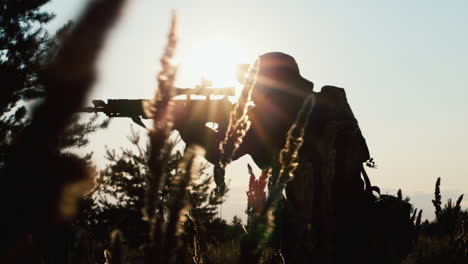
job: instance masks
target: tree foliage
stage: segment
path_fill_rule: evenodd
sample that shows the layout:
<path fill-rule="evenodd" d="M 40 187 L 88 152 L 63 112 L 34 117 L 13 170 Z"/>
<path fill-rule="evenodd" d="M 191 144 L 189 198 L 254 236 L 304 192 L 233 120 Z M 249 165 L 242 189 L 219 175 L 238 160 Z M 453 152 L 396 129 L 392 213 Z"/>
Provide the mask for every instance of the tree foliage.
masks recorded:
<path fill-rule="evenodd" d="M 0 167 L 3 167 L 5 156 L 9 151 L 10 147 L 16 136 L 22 129 L 27 121 L 26 107 L 22 106 L 15 107 L 19 101 L 34 98 L 44 93 L 44 86 L 39 83 L 38 74 L 41 70 L 43 60 L 47 49 L 46 45 L 49 41 L 49 36 L 43 26 L 52 19 L 53 15 L 39 9 L 50 0 L 21 1 L 15 0 L 0 0 L 0 81 L 1 85 L 0 92 Z"/>
<path fill-rule="evenodd" d="M 27 100 L 43 98 L 47 87 L 39 76 L 53 60 L 73 26 L 72 22 L 67 23 L 58 30 L 54 35 L 50 35 L 45 28 L 46 24 L 54 18 L 53 14 L 41 10 L 42 6 L 50 0 L 0 0 L 0 7 L 2 11 L 0 15 L 0 80 L 1 84 L 0 95 L 0 168 L 3 167 L 5 159 L 19 134 L 30 124 L 30 115 L 26 108 L 33 108 L 35 104 L 26 104 Z M 93 132 L 108 125 L 108 120 L 101 120 L 95 116 L 88 119 L 75 115 L 71 121 L 69 127 L 61 137 L 61 148 L 76 147 L 82 147 L 88 143 L 88 135 Z"/>
<path fill-rule="evenodd" d="M 39 9 L 50 0 L 2 0 L 0 3 L 1 12 L 0 13 L 0 79 L 2 82 L 2 88 L 0 91 L 0 114 L 3 114 L 13 107 L 20 100 L 28 99 L 36 97 L 42 93 L 44 87 L 38 82 L 38 73 L 41 69 L 43 57 L 47 52 L 46 44 L 49 40 L 49 36 L 43 26 L 55 16 Z"/>

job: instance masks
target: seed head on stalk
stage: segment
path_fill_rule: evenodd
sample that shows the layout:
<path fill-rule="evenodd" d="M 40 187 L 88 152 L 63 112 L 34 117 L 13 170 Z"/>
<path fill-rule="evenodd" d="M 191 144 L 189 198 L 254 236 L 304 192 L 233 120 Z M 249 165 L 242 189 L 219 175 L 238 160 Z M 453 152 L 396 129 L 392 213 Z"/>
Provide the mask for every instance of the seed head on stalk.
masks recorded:
<path fill-rule="evenodd" d="M 315 104 L 315 95 L 309 95 L 304 102 L 299 112 L 295 122 L 292 126 L 288 132 L 285 147 L 280 151 L 279 158 L 279 162 L 281 167 L 277 181 L 277 185 L 284 185 L 291 180 L 292 180 L 294 172 L 297 168 L 298 164 L 298 154 L 301 147 L 304 141 L 304 132 L 308 125 L 310 116 L 313 108 Z"/>
<path fill-rule="evenodd" d="M 280 151 L 279 158 L 279 163 L 280 167 L 279 174 L 271 189 L 266 202 L 265 210 L 263 213 L 263 217 L 267 220 L 265 232 L 266 237 L 273 229 L 273 211 L 275 208 L 276 204 L 280 199 L 286 184 L 294 178 L 294 172 L 298 166 L 299 151 L 304 141 L 304 132 L 308 125 L 311 113 L 315 104 L 315 95 L 312 94 L 306 98 L 296 118 L 295 122 L 288 131 L 285 147 Z"/>
<path fill-rule="evenodd" d="M 225 190 L 225 184 L 224 180 L 225 172 L 225 168 L 231 161 L 236 151 L 242 142 L 245 135 L 251 124 L 248 115 L 248 105 L 251 100 L 251 96 L 254 85 L 255 86 L 259 69 L 260 60 L 258 57 L 254 64 L 250 69 L 240 97 L 230 113 L 229 123 L 224 140 L 219 145 L 220 153 L 219 161 L 215 164 L 214 171 L 214 177 L 217 187 L 217 194 L 223 194 Z"/>
<path fill-rule="evenodd" d="M 149 172 L 147 180 L 148 188 L 146 195 L 146 202 L 143 212 L 150 225 L 149 240 L 151 246 L 158 239 L 155 239 L 160 229 L 158 227 L 156 211 L 159 199 L 157 196 L 162 186 L 164 186 L 165 179 L 163 171 L 165 162 L 169 157 L 170 148 L 168 143 L 168 139 L 173 126 L 173 104 L 172 99 L 174 92 L 174 84 L 177 68 L 173 61 L 174 54 L 177 42 L 176 31 L 176 15 L 173 11 L 170 29 L 168 36 L 168 42 L 166 46 L 160 62 L 162 68 L 157 77 L 158 83 L 157 91 L 154 97 L 148 104 L 143 106 L 146 114 L 153 118 L 153 128 L 149 130 L 150 151 L 148 160 Z"/>
<path fill-rule="evenodd" d="M 308 125 L 311 113 L 315 104 L 315 96 L 313 94 L 306 98 L 296 118 L 295 122 L 288 131 L 285 147 L 280 151 L 279 163 L 280 167 L 279 174 L 270 188 L 266 202 L 260 214 L 251 214 L 251 221 L 249 220 L 250 227 L 247 236 L 242 242 L 240 259 L 243 261 L 249 261 L 253 263 L 252 260 L 259 262 L 261 258 L 261 254 L 264 248 L 265 244 L 270 238 L 273 231 L 275 222 L 274 215 L 277 203 L 281 199 L 283 191 L 286 185 L 293 177 L 298 164 L 298 153 L 304 141 L 304 132 Z M 268 173 L 272 173 L 270 168 Z"/>
<path fill-rule="evenodd" d="M 247 192 L 246 191 L 247 197 L 247 201 L 248 207 L 246 213 L 249 214 L 258 214 L 262 212 L 265 205 L 266 199 L 266 195 L 265 188 L 268 182 L 270 174 L 268 169 L 263 170 L 260 177 L 257 180 L 256 178 L 250 165 L 251 164 L 247 164 L 248 168 L 248 171 L 250 175 L 249 184 L 249 188 Z"/>

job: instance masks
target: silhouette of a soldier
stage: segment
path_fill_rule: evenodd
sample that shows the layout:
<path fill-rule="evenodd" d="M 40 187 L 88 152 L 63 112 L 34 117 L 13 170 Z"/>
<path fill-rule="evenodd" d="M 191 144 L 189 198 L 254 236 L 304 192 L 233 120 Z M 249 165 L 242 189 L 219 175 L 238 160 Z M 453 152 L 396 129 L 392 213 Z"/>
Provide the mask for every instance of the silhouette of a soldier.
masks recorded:
<path fill-rule="evenodd" d="M 292 56 L 278 52 L 271 52 L 260 56 L 260 64 L 257 82 L 252 93 L 253 106 L 248 114 L 252 124 L 235 155 L 234 160 L 248 153 L 260 168 L 275 167 L 278 160 L 279 151 L 284 147 L 287 132 L 293 124 L 305 98 L 313 93 L 317 97 L 305 135 L 304 143 L 300 151 L 300 165 L 292 181 L 287 185 L 284 218 L 281 229 L 283 234 L 282 249 L 288 263 L 304 263 L 315 259 L 322 263 L 342 263 L 338 256 L 343 254 L 348 260 L 354 257 L 362 259 L 362 251 L 358 245 L 348 244 L 352 238 L 355 244 L 359 244 L 355 237 L 359 234 L 358 224 L 363 222 L 360 216 L 366 209 L 367 193 L 361 177 L 362 164 L 369 159 L 369 152 L 356 120 L 349 106 L 343 88 L 324 86 L 320 92 L 313 91 L 314 85 L 300 75 L 298 65 Z M 207 159 L 211 162 L 216 162 L 219 143 L 224 137 L 228 118 L 226 114 L 226 123 L 220 124 L 217 132 L 198 124 L 192 120 L 193 128 L 186 127 L 180 133 L 187 144 L 194 143 L 200 144 L 207 149 Z"/>

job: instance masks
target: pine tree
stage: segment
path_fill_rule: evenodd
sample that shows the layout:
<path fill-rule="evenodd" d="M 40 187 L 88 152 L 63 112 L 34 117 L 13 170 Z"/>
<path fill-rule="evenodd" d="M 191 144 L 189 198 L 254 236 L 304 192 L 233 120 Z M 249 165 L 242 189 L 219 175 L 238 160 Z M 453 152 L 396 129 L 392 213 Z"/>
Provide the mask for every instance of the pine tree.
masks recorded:
<path fill-rule="evenodd" d="M 0 15 L 0 78 L 2 85 L 0 92 L 0 115 L 2 115 L 15 106 L 19 100 L 32 98 L 41 94 L 43 88 L 38 81 L 37 75 L 41 68 L 41 63 L 47 50 L 45 43 L 50 39 L 43 26 L 55 16 L 46 12 L 39 9 L 50 0 L 0 0 L 0 6 L 1 10 Z"/>
<path fill-rule="evenodd" d="M 49 41 L 49 37 L 43 26 L 52 19 L 54 15 L 41 11 L 39 8 L 50 0 L 0 0 L 0 82 L 1 86 L 0 91 L 0 168 L 3 167 L 4 157 L 19 131 L 24 127 L 24 120 L 26 116 L 26 111 L 25 106 L 15 107 L 19 101 L 34 98 L 43 94 L 44 88 L 38 81 L 38 74 L 41 69 L 42 62 L 47 49 L 45 44 Z"/>
<path fill-rule="evenodd" d="M 55 16 L 39 9 L 50 0 L 33 1 L 17 0 L 0 0 L 0 7 L 2 11 L 0 15 L 0 80 L 1 84 L 0 95 L 0 168 L 2 167 L 6 156 L 18 135 L 30 123 L 24 102 L 31 99 L 42 98 L 47 87 L 42 84 L 38 77 L 58 51 L 63 41 L 72 28 L 74 23 L 70 22 L 61 27 L 52 37 L 43 27 Z M 79 115 L 75 115 L 70 126 L 62 137 L 61 148 L 76 147 L 82 147 L 88 143 L 87 135 L 101 128 L 105 128 L 108 124 L 108 120 L 100 120 L 95 116 L 80 122 Z"/>

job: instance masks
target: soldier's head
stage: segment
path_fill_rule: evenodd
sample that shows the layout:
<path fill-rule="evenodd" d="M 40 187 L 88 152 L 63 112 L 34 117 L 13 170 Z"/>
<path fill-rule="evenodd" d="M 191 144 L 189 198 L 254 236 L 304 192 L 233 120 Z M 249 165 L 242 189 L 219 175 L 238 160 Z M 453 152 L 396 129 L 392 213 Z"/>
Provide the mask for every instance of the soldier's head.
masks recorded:
<path fill-rule="evenodd" d="M 313 88 L 313 83 L 303 78 L 300 74 L 299 68 L 295 60 L 292 56 L 279 52 L 270 52 L 260 56 L 260 64 L 257 82 L 253 91 L 252 97 L 255 103 L 257 104 L 264 100 L 273 101 L 280 103 L 284 101 L 288 100 L 292 97 L 304 97 L 304 94 L 310 92 Z"/>

